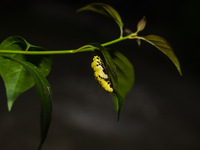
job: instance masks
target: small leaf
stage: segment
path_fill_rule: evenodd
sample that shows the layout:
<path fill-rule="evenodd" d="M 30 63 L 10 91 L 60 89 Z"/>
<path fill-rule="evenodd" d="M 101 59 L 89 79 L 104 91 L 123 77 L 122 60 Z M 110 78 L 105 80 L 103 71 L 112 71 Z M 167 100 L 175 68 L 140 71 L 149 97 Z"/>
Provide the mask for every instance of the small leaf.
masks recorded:
<path fill-rule="evenodd" d="M 120 29 L 121 33 L 122 36 L 122 33 L 123 23 L 120 16 L 116 10 L 110 6 L 106 4 L 100 3 L 92 3 L 88 5 L 77 10 L 79 11 L 76 12 L 85 11 L 83 10 L 88 10 L 96 12 L 107 16 L 114 19 L 115 21 L 118 25 Z"/>
<path fill-rule="evenodd" d="M 141 31 L 145 28 L 146 24 L 146 17 L 145 16 L 138 22 L 137 27 L 137 33 Z"/>
<path fill-rule="evenodd" d="M 141 44 L 141 40 L 140 39 L 136 39 L 136 40 L 138 44 L 139 47 Z"/>
<path fill-rule="evenodd" d="M 11 61 L 14 61 L 18 63 L 24 68 L 26 69 L 26 70 L 31 76 L 34 79 L 35 85 L 39 100 L 40 100 L 41 110 L 41 118 L 40 116 L 41 124 L 41 139 L 40 143 L 38 147 L 38 150 L 40 150 L 46 138 L 51 121 L 52 113 L 52 91 L 50 85 L 46 79 L 41 71 L 34 65 L 29 62 L 17 60 L 18 59 L 6 57 L 7 58 Z"/>
<path fill-rule="evenodd" d="M 139 37 L 139 38 L 146 41 L 154 46 L 162 52 L 167 56 L 169 57 L 176 67 L 180 74 L 181 76 L 182 74 L 180 66 L 178 59 L 175 54 L 170 44 L 163 38 L 159 36 L 155 35 L 147 35 L 149 36 Z"/>
<path fill-rule="evenodd" d="M 10 111 L 12 107 L 14 102 L 20 94 L 21 94 L 30 88 L 34 85 L 34 81 L 27 71 L 19 64 L 14 61 L 10 61 L 10 59 L 5 59 L 1 57 L 0 58 L 0 74 L 3 78 L 6 89 L 7 100 L 8 106 L 8 110 Z M 32 63 L 38 67 L 42 73 L 46 76 L 48 75 L 51 69 L 52 61 L 49 55 L 29 55 L 9 54 L 1 54 L 1 56 L 5 56 L 19 60 L 24 61 L 28 61 Z M 0 46 L 0 50 L 15 50 L 22 51 L 26 50 L 33 51 L 41 51 L 45 50 L 43 48 L 31 45 L 21 37 L 17 36 L 11 36 L 3 41 Z"/>
<path fill-rule="evenodd" d="M 129 28 L 125 28 L 124 31 L 126 35 L 129 35 L 133 33 Z"/>

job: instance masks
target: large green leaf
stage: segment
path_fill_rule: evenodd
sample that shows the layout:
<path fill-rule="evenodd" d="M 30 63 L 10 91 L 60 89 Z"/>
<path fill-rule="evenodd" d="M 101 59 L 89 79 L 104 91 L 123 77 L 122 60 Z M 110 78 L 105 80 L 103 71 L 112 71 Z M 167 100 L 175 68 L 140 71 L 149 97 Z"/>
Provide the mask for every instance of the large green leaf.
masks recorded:
<path fill-rule="evenodd" d="M 120 16 L 116 10 L 110 6 L 106 4 L 100 3 L 92 3 L 88 5 L 79 9 L 78 8 L 78 12 L 82 11 L 87 10 L 93 11 L 107 16 L 114 19 L 115 21 L 118 25 L 121 31 L 121 36 L 122 34 L 123 23 Z"/>
<path fill-rule="evenodd" d="M 40 143 L 38 147 L 38 150 L 40 150 L 46 138 L 50 124 L 52 115 L 52 91 L 50 85 L 45 77 L 38 67 L 29 62 L 23 61 L 18 60 L 14 58 L 10 58 L 6 56 L 5 57 L 5 58 L 17 63 L 23 67 L 30 75 L 33 79 L 35 83 L 35 87 L 40 101 L 41 109 L 41 116 L 40 120 L 41 126 L 41 139 Z"/>
<path fill-rule="evenodd" d="M 24 92 L 30 88 L 34 85 L 34 81 L 30 75 L 23 67 L 23 66 L 16 62 L 9 59 L 5 59 L 2 57 L 0 57 L 0 74 L 3 78 L 6 90 L 8 109 L 10 111 L 12 107 L 14 102 L 19 95 Z M 1 56 L 5 56 L 19 60 L 23 61 L 27 61 L 32 63 L 38 67 L 45 77 L 48 75 L 51 69 L 52 61 L 50 57 L 51 56 L 43 55 L 29 55 L 5 54 L 1 54 Z M 21 37 L 17 36 L 11 36 L 3 41 L 0 45 L 0 50 L 11 50 L 22 51 L 26 50 L 33 51 L 41 51 L 45 50 L 43 48 L 31 45 Z"/>
<path fill-rule="evenodd" d="M 147 35 L 149 36 L 139 37 L 139 38 L 146 41 L 154 46 L 162 52 L 167 56 L 169 57 L 176 67 L 180 74 L 181 76 L 182 74 L 180 66 L 178 59 L 175 54 L 170 44 L 163 38 L 159 36 L 155 35 Z"/>

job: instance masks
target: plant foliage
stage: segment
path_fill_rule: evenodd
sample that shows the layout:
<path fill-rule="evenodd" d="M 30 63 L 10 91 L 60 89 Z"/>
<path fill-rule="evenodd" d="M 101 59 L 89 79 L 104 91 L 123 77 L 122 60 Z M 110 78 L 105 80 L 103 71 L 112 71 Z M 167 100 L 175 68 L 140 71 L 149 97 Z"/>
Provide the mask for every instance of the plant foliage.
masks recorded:
<path fill-rule="evenodd" d="M 78 12 L 87 10 L 97 12 L 101 14 L 105 15 L 111 18 L 116 22 L 120 29 L 120 36 L 116 39 L 103 44 L 97 43 L 88 44 L 77 49 L 72 50 L 56 51 L 47 51 L 43 48 L 29 44 L 26 40 L 19 36 L 13 36 L 9 37 L 3 41 L 0 45 L 0 74 L 3 79 L 5 85 L 7 98 L 8 110 L 11 111 L 11 109 L 18 96 L 32 87 L 35 86 L 37 92 L 41 107 L 41 140 L 37 150 L 40 150 L 44 142 L 47 135 L 51 120 L 52 112 L 52 93 L 50 85 L 45 77 L 50 73 L 51 69 L 52 62 L 50 54 L 62 54 L 83 52 L 90 51 L 100 54 L 101 57 L 105 65 L 105 68 L 111 82 L 113 88 L 113 92 L 111 93 L 118 116 L 118 120 L 119 120 L 121 109 L 125 98 L 128 93 L 131 89 L 134 83 L 134 68 L 130 62 L 123 54 L 118 51 L 111 51 L 107 49 L 107 46 L 124 40 L 133 39 L 137 40 L 139 46 L 141 43 L 140 39 L 149 43 L 165 54 L 174 64 L 181 75 L 182 75 L 180 65 L 178 60 L 172 48 L 168 42 L 163 38 L 156 35 L 138 36 L 138 33 L 145 29 L 146 23 L 146 18 L 144 17 L 138 22 L 137 27 L 137 31 L 133 33 L 131 31 L 128 36 L 123 36 L 123 23 L 121 18 L 119 14 L 115 9 L 110 6 L 106 4 L 100 3 L 93 3 L 79 9 Z"/>

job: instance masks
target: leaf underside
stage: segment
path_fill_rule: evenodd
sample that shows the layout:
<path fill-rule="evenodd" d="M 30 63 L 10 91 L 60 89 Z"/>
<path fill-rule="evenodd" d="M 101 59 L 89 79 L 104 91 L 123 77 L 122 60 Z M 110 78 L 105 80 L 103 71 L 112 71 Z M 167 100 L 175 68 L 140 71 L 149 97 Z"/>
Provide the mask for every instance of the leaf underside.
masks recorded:
<path fill-rule="evenodd" d="M 83 11 L 87 10 L 96 12 L 104 15 L 110 18 L 113 18 L 114 20 L 118 25 L 120 29 L 121 33 L 122 36 L 123 23 L 120 16 L 116 10 L 110 6 L 106 4 L 100 3 L 92 3 L 88 5 L 79 9 L 78 10 L 77 12 Z"/>
<path fill-rule="evenodd" d="M 155 35 L 147 35 L 149 36 L 140 37 L 141 39 L 146 41 L 154 46 L 162 52 L 169 58 L 170 58 L 172 62 L 173 62 L 177 69 L 181 76 L 182 74 L 180 64 L 177 57 L 176 56 L 170 44 L 163 38 L 159 36 Z"/>

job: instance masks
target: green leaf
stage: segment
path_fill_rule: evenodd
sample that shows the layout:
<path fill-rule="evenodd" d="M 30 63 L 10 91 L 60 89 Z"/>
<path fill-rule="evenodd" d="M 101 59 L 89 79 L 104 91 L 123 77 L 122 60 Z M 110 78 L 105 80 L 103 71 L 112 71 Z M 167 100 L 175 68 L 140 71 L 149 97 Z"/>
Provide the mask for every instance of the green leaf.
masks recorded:
<path fill-rule="evenodd" d="M 5 57 L 11 61 L 14 61 L 23 67 L 31 76 L 34 79 L 35 85 L 39 100 L 40 100 L 41 110 L 41 115 L 40 119 L 41 127 L 41 139 L 40 143 L 38 147 L 38 150 L 40 150 L 46 138 L 51 121 L 52 113 L 52 91 L 50 85 L 47 80 L 43 74 L 39 69 L 39 68 L 29 62 L 23 61 L 18 60 L 14 58 L 10 58 L 6 56 Z"/>
<path fill-rule="evenodd" d="M 118 117 L 118 121 L 119 121 L 121 110 L 124 100 L 124 99 L 117 90 L 115 93 L 111 93 L 111 95 L 114 101 L 115 107 L 117 111 Z"/>
<path fill-rule="evenodd" d="M 5 59 L 2 57 L 0 57 L 0 74 L 3 78 L 6 90 L 8 109 L 10 111 L 12 107 L 14 102 L 20 94 L 21 94 L 30 88 L 34 85 L 34 81 L 28 72 L 18 63 L 9 59 Z M 50 73 L 52 62 L 50 56 L 44 55 L 27 55 L 7 54 L 1 54 L 1 56 L 5 56 L 19 60 L 24 61 L 28 61 L 32 63 L 38 67 L 43 74 L 45 76 L 46 76 Z M 45 50 L 43 48 L 31 45 L 21 37 L 17 36 L 11 36 L 3 41 L 0 45 L 0 50 L 11 50 L 22 51 L 26 50 L 33 51 L 41 51 Z"/>
<path fill-rule="evenodd" d="M 106 66 L 106 73 L 107 71 L 109 78 L 110 76 L 112 87 L 113 85 L 114 92 L 112 93 L 111 94 L 114 100 L 115 107 L 118 114 L 118 120 L 119 120 L 121 109 L 122 106 L 124 101 L 124 98 L 127 93 L 130 89 L 130 87 L 127 87 L 126 90 L 122 90 L 122 87 L 125 82 L 126 82 L 125 80 L 123 81 L 122 73 L 117 73 L 116 67 L 112 58 L 110 54 L 106 49 L 107 48 L 102 47 L 101 45 L 97 43 L 92 43 L 94 44 L 89 44 L 97 48 L 101 52 L 104 59 L 103 59 Z M 120 92 L 119 92 L 118 85 L 118 81 L 120 81 L 120 90 L 121 91 L 123 95 L 122 97 Z M 115 61 L 118 62 L 119 67 L 121 67 L 124 65 L 119 65 L 120 63 L 120 61 L 118 60 Z M 120 54 L 117 54 L 115 55 L 120 57 Z M 119 78 L 118 80 L 118 75 L 120 75 Z"/>
<path fill-rule="evenodd" d="M 138 22 L 137 27 L 137 33 L 141 31 L 145 28 L 146 24 L 146 20 L 145 16 Z"/>
<path fill-rule="evenodd" d="M 167 56 L 169 57 L 176 67 L 180 74 L 181 76 L 182 74 L 180 66 L 178 59 L 175 54 L 170 44 L 163 38 L 159 36 L 155 35 L 147 35 L 149 36 L 139 37 L 139 38 L 146 41 L 154 46 L 162 52 Z"/>
<path fill-rule="evenodd" d="M 128 59 L 122 54 L 121 53 L 116 51 L 116 52 L 113 53 L 113 60 L 116 66 L 117 70 L 118 88 L 118 93 L 114 94 L 112 94 L 112 96 L 114 100 L 116 108 L 118 111 L 118 117 L 120 116 L 121 108 L 123 104 L 123 102 L 126 96 L 131 89 L 134 83 L 134 70 L 132 65 Z M 118 101 L 119 97 L 121 100 L 119 100 L 120 103 L 118 103 Z"/>
<path fill-rule="evenodd" d="M 116 71 L 116 68 L 112 59 L 112 58 L 107 50 L 99 44 L 97 43 L 93 43 L 89 45 L 93 45 L 91 46 L 96 47 L 99 51 L 100 49 L 101 55 L 102 53 L 101 59 L 103 55 L 103 59 L 102 60 L 104 61 L 106 69 L 106 73 L 107 72 L 109 77 L 110 77 L 112 85 L 114 89 L 114 91 L 117 91 L 118 89 L 118 83 Z"/>
<path fill-rule="evenodd" d="M 116 50 L 113 54 L 113 60 L 117 70 L 116 73 L 117 71 L 118 87 L 118 91 L 121 95 L 124 99 L 128 93 L 131 89 L 134 83 L 134 69 L 131 63 L 124 55 L 117 51 Z"/>
<path fill-rule="evenodd" d="M 46 138 L 49 128 L 51 122 L 52 114 L 52 91 L 50 85 L 40 70 L 34 65 L 28 62 L 26 62 L 23 64 L 21 63 L 31 75 L 34 78 L 36 90 L 40 101 L 41 109 L 41 115 L 40 119 L 41 127 L 41 140 L 39 145 L 38 150 L 40 150 Z"/>
<path fill-rule="evenodd" d="M 123 27 L 123 23 L 120 16 L 116 10 L 110 6 L 106 4 L 100 3 L 92 3 L 88 5 L 79 9 L 78 10 L 77 12 L 88 10 L 96 12 L 107 16 L 114 19 L 116 23 L 117 23 L 119 27 L 121 32 L 121 37 L 123 33 L 122 34 L 123 30 L 122 32 Z"/>

